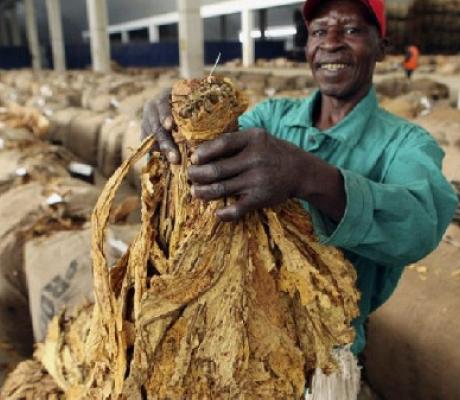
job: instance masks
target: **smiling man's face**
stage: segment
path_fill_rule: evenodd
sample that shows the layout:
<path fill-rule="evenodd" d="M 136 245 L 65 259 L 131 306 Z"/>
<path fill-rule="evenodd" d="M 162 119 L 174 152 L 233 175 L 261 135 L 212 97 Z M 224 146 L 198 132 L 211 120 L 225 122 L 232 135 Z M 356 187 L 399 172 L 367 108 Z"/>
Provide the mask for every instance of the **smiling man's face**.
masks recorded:
<path fill-rule="evenodd" d="M 359 96 L 366 95 L 372 84 L 372 77 L 376 62 L 383 59 L 383 45 L 378 33 L 378 29 L 373 23 L 364 5 L 358 1 L 348 0 L 329 0 L 320 5 L 308 25 L 309 37 L 307 45 L 307 57 L 315 79 L 318 84 L 322 94 L 344 100 Z"/>

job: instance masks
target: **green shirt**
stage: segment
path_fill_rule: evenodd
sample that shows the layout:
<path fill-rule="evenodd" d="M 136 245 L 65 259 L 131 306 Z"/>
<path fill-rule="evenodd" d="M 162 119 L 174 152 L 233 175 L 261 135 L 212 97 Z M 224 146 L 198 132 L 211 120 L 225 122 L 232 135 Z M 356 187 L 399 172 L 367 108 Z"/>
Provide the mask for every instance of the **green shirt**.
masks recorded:
<path fill-rule="evenodd" d="M 394 290 L 402 274 L 404 266 L 419 260 L 436 248 L 453 216 L 457 203 L 457 196 L 441 172 L 444 153 L 432 137 L 420 127 L 387 112 L 378 106 L 375 90 L 373 87 L 367 96 L 337 125 L 323 132 L 313 126 L 312 115 L 314 103 L 321 100 L 319 91 L 305 99 L 273 99 L 262 102 L 239 118 L 240 129 L 260 127 L 278 138 L 288 141 L 338 167 L 343 175 L 347 199 L 345 215 L 339 224 L 333 222 L 305 201 L 304 206 L 311 215 L 316 233 L 322 243 L 341 248 L 357 270 L 359 288 L 362 294 L 360 305 L 360 317 L 353 323 L 358 334 L 352 350 L 357 354 L 362 351 L 365 345 L 364 322 L 369 314 L 386 301 Z"/>

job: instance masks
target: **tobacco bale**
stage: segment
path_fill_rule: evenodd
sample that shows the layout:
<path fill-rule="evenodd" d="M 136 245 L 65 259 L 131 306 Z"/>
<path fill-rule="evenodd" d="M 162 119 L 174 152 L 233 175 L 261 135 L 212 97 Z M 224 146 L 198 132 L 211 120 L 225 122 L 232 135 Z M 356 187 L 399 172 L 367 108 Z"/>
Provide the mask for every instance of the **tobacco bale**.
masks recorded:
<path fill-rule="evenodd" d="M 425 95 L 434 100 L 444 99 L 449 97 L 449 88 L 445 84 L 431 80 L 432 79 L 423 78 L 425 79 L 418 79 L 411 82 L 410 87 L 412 91 L 417 91 L 421 92 Z"/>
<path fill-rule="evenodd" d="M 418 116 L 422 111 L 426 109 L 425 105 L 427 104 L 427 97 L 421 92 L 410 92 L 410 93 L 392 98 L 384 98 L 380 103 L 381 107 L 382 107 L 388 111 L 403 118 L 412 119 Z"/>
<path fill-rule="evenodd" d="M 66 138 L 69 133 L 70 129 L 70 122 L 77 114 L 81 113 L 82 109 L 80 108 L 71 107 L 53 112 L 50 116 L 50 127 L 49 131 L 48 140 L 54 143 L 59 144 L 63 144 L 66 142 Z"/>
<path fill-rule="evenodd" d="M 4 84 L 0 84 L 0 106 L 7 106 L 9 103 L 14 102 L 19 102 L 18 95 L 17 91 L 12 87 Z"/>
<path fill-rule="evenodd" d="M 0 150 L 20 147 L 21 144 L 28 143 L 37 142 L 37 138 L 28 129 L 22 128 L 9 128 L 5 126 L 1 127 L 0 125 L 0 137 L 3 141 L 3 146 L 0 146 Z"/>
<path fill-rule="evenodd" d="M 290 76 L 271 75 L 273 76 L 268 77 L 266 85 L 266 90 L 271 89 L 276 91 L 274 92 L 277 92 L 285 90 L 291 90 L 295 89 L 296 83 L 296 78 L 291 76 Z"/>
<path fill-rule="evenodd" d="M 120 115 L 113 119 L 106 119 L 102 125 L 99 138 L 97 162 L 98 167 L 103 176 L 110 177 L 121 164 L 122 160 L 122 149 L 123 137 L 128 128 L 129 122 L 130 120 L 128 116 Z"/>
<path fill-rule="evenodd" d="M 451 75 L 460 73 L 460 61 L 454 62 L 456 61 L 452 61 L 452 62 L 447 63 L 438 67 L 437 70 L 438 73 L 447 75 Z"/>
<path fill-rule="evenodd" d="M 57 385 L 40 362 L 31 360 L 22 362 L 8 378 L 0 392 L 1 399 L 16 400 L 65 400 L 64 394 Z"/>
<path fill-rule="evenodd" d="M 392 98 L 408 93 L 411 90 L 410 81 L 404 78 L 386 78 L 380 82 L 375 85 L 377 92 L 382 95 Z"/>
<path fill-rule="evenodd" d="M 83 111 L 75 115 L 71 120 L 69 128 L 69 132 L 65 139 L 64 145 L 81 159 L 90 165 L 97 166 L 97 152 L 99 140 L 100 130 L 103 123 L 110 115 L 108 114 L 99 114 L 88 111 Z"/>
<path fill-rule="evenodd" d="M 32 183 L 11 190 L 0 197 L 0 272 L 1 276 L 0 283 L 0 324 L 2 328 L 0 332 L 0 340 L 9 341 L 18 352 L 25 356 L 30 355 L 32 348 L 32 330 L 28 307 L 28 302 L 22 258 L 22 246 L 23 242 L 18 240 L 18 232 L 38 219 L 41 214 L 41 207 L 44 199 L 42 195 L 42 186 L 36 183 Z"/>
<path fill-rule="evenodd" d="M 90 252 L 91 248 L 91 231 L 88 227 L 78 230 L 57 232 L 45 237 L 38 237 L 27 242 L 25 246 L 25 271 L 28 287 L 28 297 L 35 341 L 40 342 L 44 340 L 47 332 L 48 325 L 54 317 L 62 312 L 64 308 L 70 310 L 75 308 L 86 301 L 93 302 L 93 289 Z M 139 225 L 111 225 L 107 233 L 106 253 L 109 265 L 114 265 L 125 253 L 139 230 Z"/>
<path fill-rule="evenodd" d="M 155 86 L 157 87 L 147 89 L 140 93 L 133 95 L 129 96 L 125 98 L 119 102 L 118 111 L 123 114 L 127 115 L 130 119 L 141 119 L 142 115 L 143 108 L 146 102 L 158 96 L 165 89 L 160 86 Z"/>
<path fill-rule="evenodd" d="M 265 73 L 250 73 L 242 72 L 238 80 L 238 83 L 242 89 L 245 89 L 255 94 L 265 94 L 265 90 L 267 85 L 267 79 L 269 78 L 269 74 Z"/>
<path fill-rule="evenodd" d="M 90 251 L 90 229 L 85 229 L 80 231 L 57 232 L 47 237 L 37 238 L 27 242 L 25 246 L 25 271 L 27 279 L 30 308 L 35 341 L 40 343 L 45 337 L 48 325 L 52 318 L 61 311 L 64 306 L 72 308 L 76 307 L 86 299 L 92 300 L 92 285 Z"/>
<path fill-rule="evenodd" d="M 49 120 L 41 113 L 37 109 L 30 107 L 24 107 L 15 103 L 11 103 L 4 109 L 0 109 L 0 122 L 11 128 L 26 128 L 32 131 L 38 138 L 45 138 L 49 130 Z"/>
<path fill-rule="evenodd" d="M 68 177 L 67 166 L 72 157 L 65 149 L 42 142 L 23 140 L 25 141 L 8 142 L 10 149 L 0 151 L 0 194 L 15 186 L 33 181 L 40 182 L 44 184 L 55 178 L 64 177 Z"/>
<path fill-rule="evenodd" d="M 300 90 L 304 90 L 308 88 L 314 87 L 316 84 L 314 80 L 311 76 L 301 75 L 303 76 L 299 76 L 295 77 L 295 88 L 293 89 Z"/>
<path fill-rule="evenodd" d="M 135 120 L 131 120 L 128 125 L 128 127 L 123 137 L 122 146 L 122 158 L 123 162 L 127 160 L 135 151 L 139 146 L 141 142 L 140 136 L 141 132 L 140 122 Z M 129 173 L 128 180 L 132 186 L 138 190 L 140 190 L 141 185 L 140 182 L 140 174 L 143 168 L 146 164 L 147 158 L 145 157 L 135 165 Z"/>
<path fill-rule="evenodd" d="M 96 113 L 105 113 L 111 110 L 112 108 L 112 103 L 114 99 L 113 95 L 107 94 L 102 94 L 91 97 L 87 100 L 88 109 Z"/>
<path fill-rule="evenodd" d="M 0 304 L 0 340 L 4 339 L 12 343 L 17 352 L 23 355 L 30 355 L 32 344 L 32 328 L 29 313 L 27 287 L 24 268 L 23 251 L 23 246 L 27 238 L 49 234 L 54 230 L 73 229 L 71 221 L 75 219 L 78 223 L 87 218 L 97 198 L 98 192 L 90 186 L 80 181 L 68 178 L 45 186 L 38 183 L 31 183 L 14 188 L 0 196 Z M 64 201 L 63 205 L 48 206 L 46 201 L 52 193 L 61 195 Z"/>

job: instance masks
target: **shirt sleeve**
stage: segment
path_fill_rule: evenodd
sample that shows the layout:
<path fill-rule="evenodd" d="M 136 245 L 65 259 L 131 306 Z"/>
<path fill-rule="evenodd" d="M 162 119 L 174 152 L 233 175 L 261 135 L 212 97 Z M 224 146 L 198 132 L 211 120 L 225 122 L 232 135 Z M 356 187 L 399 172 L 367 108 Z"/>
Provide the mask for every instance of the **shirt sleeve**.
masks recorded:
<path fill-rule="evenodd" d="M 344 180 L 347 199 L 347 206 L 344 216 L 339 224 L 335 225 L 316 210 L 312 209 L 312 217 L 319 238 L 325 244 L 337 246 L 386 266 L 403 266 L 417 261 L 436 248 L 453 216 L 458 202 L 456 193 L 443 175 L 441 169 L 444 154 L 435 141 L 427 134 L 416 134 L 415 138 L 400 146 L 389 166 L 382 182 L 375 182 L 353 171 L 341 169 Z"/>

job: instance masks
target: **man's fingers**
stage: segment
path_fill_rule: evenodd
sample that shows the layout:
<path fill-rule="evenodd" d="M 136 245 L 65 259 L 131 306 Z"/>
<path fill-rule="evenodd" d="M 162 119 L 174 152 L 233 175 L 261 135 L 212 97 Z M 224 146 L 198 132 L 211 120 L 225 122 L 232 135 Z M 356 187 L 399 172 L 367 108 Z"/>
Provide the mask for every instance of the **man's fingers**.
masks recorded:
<path fill-rule="evenodd" d="M 191 189 L 192 195 L 203 200 L 209 201 L 219 199 L 225 197 L 231 196 L 236 194 L 242 190 L 244 186 L 244 181 L 240 178 L 235 178 L 208 185 L 193 185 Z"/>
<path fill-rule="evenodd" d="M 150 125 L 150 123 L 148 119 L 144 117 L 142 121 L 141 128 L 141 141 L 142 141 L 153 134 L 153 131 Z"/>
<path fill-rule="evenodd" d="M 158 146 L 162 154 L 166 156 L 169 162 L 176 164 L 180 162 L 180 154 L 170 132 L 165 129 L 160 122 L 160 120 L 156 101 L 152 101 L 147 103 L 144 109 L 144 115 L 142 125 L 142 138 L 153 134 L 157 138 Z"/>
<path fill-rule="evenodd" d="M 199 146 L 192 156 L 191 160 L 193 164 L 206 164 L 211 162 L 216 159 L 225 158 L 240 152 L 246 145 L 248 141 L 247 135 L 241 132 L 233 132 L 224 134 L 212 141 L 206 142 Z"/>
<path fill-rule="evenodd" d="M 156 106 L 158 114 L 159 119 L 161 124 L 165 130 L 170 131 L 173 129 L 173 119 L 171 109 L 171 89 L 167 89 L 160 97 L 156 102 Z"/>
<path fill-rule="evenodd" d="M 180 153 L 176 145 L 170 132 L 165 130 L 161 125 L 156 128 L 155 133 L 159 146 L 160 152 L 167 157 L 168 161 L 173 164 L 179 164 L 181 159 Z"/>
<path fill-rule="evenodd" d="M 189 179 L 195 184 L 201 184 L 199 185 L 209 184 L 233 177 L 242 173 L 248 169 L 250 162 L 244 155 L 238 155 L 237 156 L 215 162 L 210 164 L 200 165 L 193 165 L 189 168 L 188 173 Z"/>
<path fill-rule="evenodd" d="M 258 208 L 251 199 L 247 196 L 242 196 L 237 202 L 229 206 L 224 208 L 217 211 L 217 217 L 221 220 L 225 222 L 230 222 L 237 221 L 243 217 L 249 212 Z"/>

